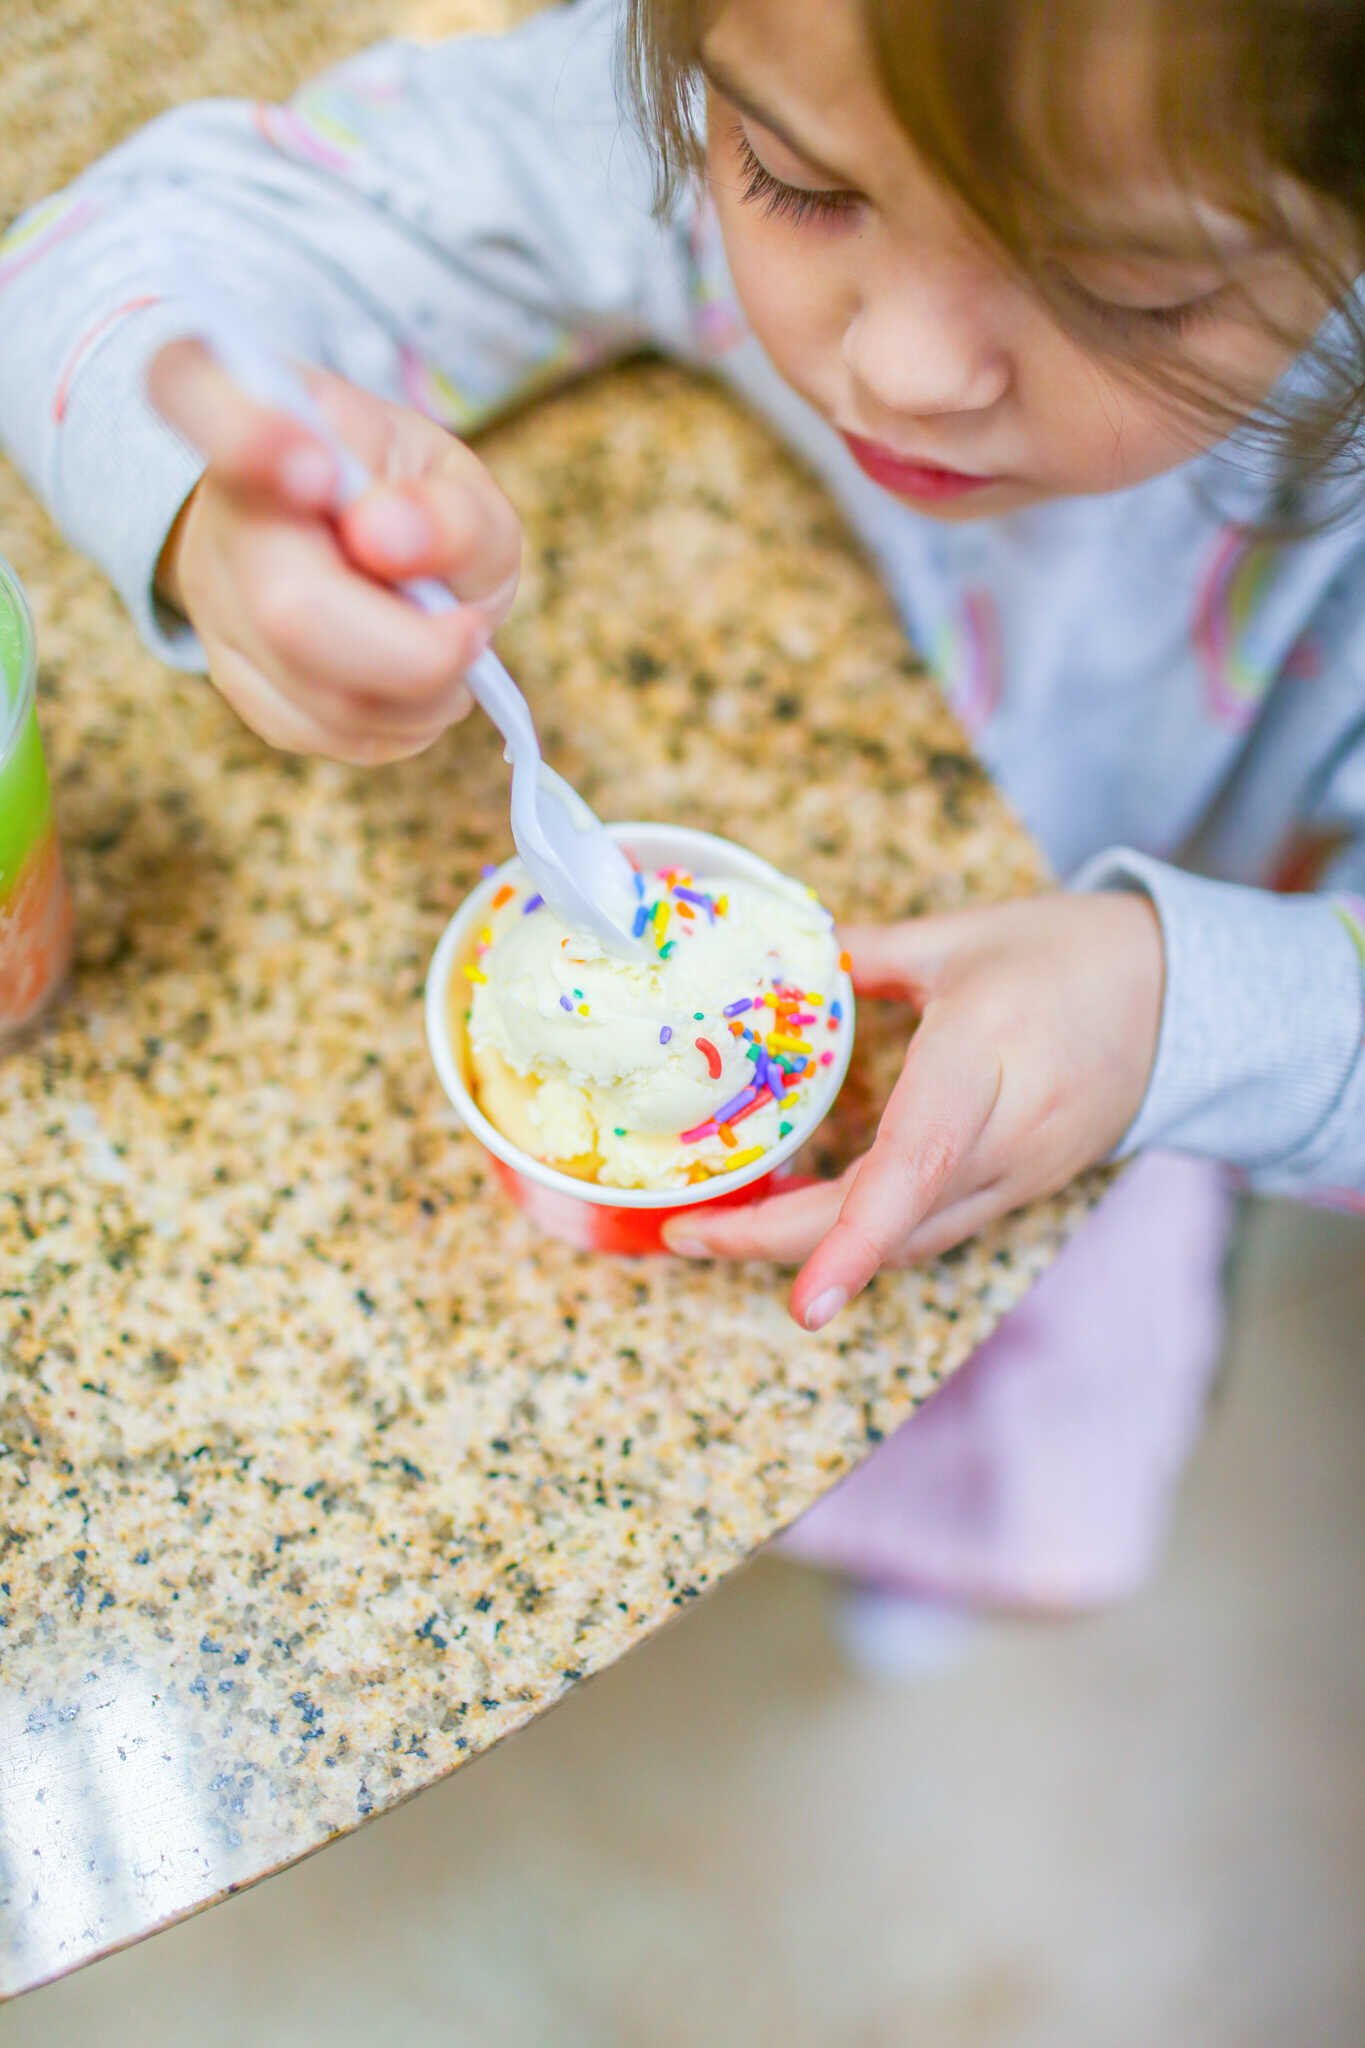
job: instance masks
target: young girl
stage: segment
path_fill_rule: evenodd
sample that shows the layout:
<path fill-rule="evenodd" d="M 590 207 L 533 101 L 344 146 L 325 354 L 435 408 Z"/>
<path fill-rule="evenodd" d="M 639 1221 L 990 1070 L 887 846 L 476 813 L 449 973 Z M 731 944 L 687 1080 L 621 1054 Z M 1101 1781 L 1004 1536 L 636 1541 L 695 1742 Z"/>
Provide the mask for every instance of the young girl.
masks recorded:
<path fill-rule="evenodd" d="M 469 707 L 461 673 L 513 600 L 518 522 L 459 434 L 544 382 L 645 345 L 711 368 L 769 416 L 836 491 L 992 772 L 1072 887 L 1031 901 L 846 934 L 863 992 L 908 1001 L 920 1020 L 873 1149 L 837 1182 L 678 1225 L 676 1252 L 799 1263 L 792 1312 L 810 1330 L 827 1323 L 880 1267 L 926 1259 L 1105 1156 L 1147 1151 L 1035 1292 L 939 1398 L 798 1528 L 792 1547 L 894 1585 L 1056 1607 L 1110 1598 L 1141 1576 L 1216 1353 L 1225 1169 L 1316 1200 L 1365 1203 L 1365 338 L 1353 289 L 1365 230 L 1365 162 L 1358 143 L 1365 0 L 976 0 L 580 0 L 503 39 L 377 47 L 282 107 L 206 104 L 166 116 L 17 226 L 0 249 L 0 422 L 8 445 L 76 542 L 105 566 L 159 654 L 208 672 L 240 714 L 273 744 L 374 762 L 423 748 Z M 155 258 L 170 235 L 276 344 L 310 365 L 336 426 L 386 481 L 337 519 L 331 459 L 300 429 L 251 405 L 191 343 Z M 448 577 L 466 609 L 432 621 L 383 586 L 419 572 Z"/>

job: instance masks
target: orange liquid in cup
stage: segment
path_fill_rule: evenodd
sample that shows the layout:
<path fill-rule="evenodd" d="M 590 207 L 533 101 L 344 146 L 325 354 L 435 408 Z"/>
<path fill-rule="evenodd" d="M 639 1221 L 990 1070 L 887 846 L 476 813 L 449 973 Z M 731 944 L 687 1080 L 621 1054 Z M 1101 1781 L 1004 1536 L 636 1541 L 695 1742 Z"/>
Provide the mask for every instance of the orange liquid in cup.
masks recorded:
<path fill-rule="evenodd" d="M 33 699 L 34 647 L 31 620 L 16 581 L 0 563 L 0 1043 L 33 1020 L 65 980 L 72 956 L 73 924 Z"/>

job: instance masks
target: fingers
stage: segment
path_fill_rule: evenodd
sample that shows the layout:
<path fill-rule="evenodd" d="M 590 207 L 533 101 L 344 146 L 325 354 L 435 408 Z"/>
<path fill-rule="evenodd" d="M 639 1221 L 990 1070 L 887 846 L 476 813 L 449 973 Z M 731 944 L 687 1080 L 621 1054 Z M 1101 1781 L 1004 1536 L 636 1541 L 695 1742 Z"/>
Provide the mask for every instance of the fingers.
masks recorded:
<path fill-rule="evenodd" d="M 254 593 L 249 613 L 233 638 L 245 654 L 274 675 L 287 694 L 309 699 L 308 708 L 344 734 L 346 718 L 383 736 L 425 728 L 431 738 L 468 705 L 462 677 L 485 643 L 486 631 L 476 612 L 457 611 L 433 617 L 422 612 L 396 592 L 345 571 L 345 561 L 327 527 L 302 525 L 272 529 L 268 549 L 254 559 L 248 578 Z"/>
<path fill-rule="evenodd" d="M 807 1257 L 836 1224 L 853 1179 L 863 1162 L 858 1162 L 836 1181 L 811 1183 L 799 1193 L 785 1194 L 696 1223 L 683 1219 L 665 1228 L 666 1248 L 685 1256 L 751 1260 L 765 1259 L 788 1266 Z M 1017 1206 L 1021 1197 L 1000 1180 L 992 1179 L 971 1193 L 936 1209 L 896 1250 L 889 1263 L 902 1268 L 944 1254 Z M 816 1331 L 847 1305 L 847 1290 L 836 1285 L 814 1292 L 809 1282 L 793 1295 L 793 1317 L 807 1329 Z"/>
<path fill-rule="evenodd" d="M 361 766 L 397 761 L 424 750 L 437 734 L 424 727 L 405 731 L 392 721 L 382 725 L 328 714 L 308 700 L 295 701 L 264 670 L 233 648 L 216 649 L 211 672 L 216 687 L 242 720 L 268 744 L 283 751 L 313 755 Z"/>
<path fill-rule="evenodd" d="M 309 371 L 309 385 L 337 434 L 379 480 L 374 488 L 338 515 L 344 546 L 357 567 L 384 581 L 430 574 L 448 582 L 462 600 L 504 615 L 514 594 L 520 562 L 520 523 L 483 463 L 434 423 L 320 371 Z M 182 339 L 157 352 L 147 382 L 157 410 L 209 461 L 217 485 L 239 496 L 272 499 L 295 513 L 333 510 L 339 480 L 335 461 L 327 449 L 287 414 L 262 406 L 242 392 L 202 343 Z"/>
<path fill-rule="evenodd" d="M 778 1194 L 746 1207 L 708 1211 L 701 1204 L 665 1226 L 664 1237 L 667 1247 L 686 1256 L 770 1260 L 780 1264 L 796 1264 L 803 1260 L 835 1222 L 854 1171 L 853 1167 L 838 1181 L 813 1181 L 795 1191 Z"/>
<path fill-rule="evenodd" d="M 1002 1179 L 992 1179 L 966 1196 L 940 1207 L 915 1230 L 899 1251 L 897 1264 L 910 1264 L 937 1257 L 981 1231 L 988 1224 L 1019 1206 L 1025 1197 Z"/>
<path fill-rule="evenodd" d="M 241 391 L 200 342 L 186 339 L 169 343 L 155 355 L 148 374 L 148 389 L 156 410 L 206 458 L 220 484 L 246 496 L 272 497 L 296 512 L 318 512 L 332 504 L 338 481 L 333 457 L 308 431 L 287 415 L 261 406 Z"/>
<path fill-rule="evenodd" d="M 305 529 L 275 535 L 269 565 L 261 571 L 254 610 L 265 639 L 287 669 L 322 686 L 352 694 L 369 694 L 396 704 L 420 705 L 443 690 L 481 649 L 483 636 L 461 612 L 429 617 L 395 592 L 357 577 L 337 573 L 342 566 L 328 535 Z"/>
<path fill-rule="evenodd" d="M 474 452 L 423 415 L 376 397 L 328 373 L 312 371 L 309 383 L 330 424 L 378 480 L 376 487 L 342 512 L 338 522 L 345 550 L 356 565 L 384 581 L 428 575 L 446 582 L 463 602 L 484 609 L 490 627 L 501 622 L 512 602 L 520 569 L 521 526 L 513 507 Z"/>
<path fill-rule="evenodd" d="M 471 701 L 463 677 L 510 606 L 520 567 L 520 527 L 512 508 L 477 458 L 431 421 L 321 372 L 305 373 L 330 427 L 380 481 L 346 509 L 337 507 L 338 464 L 322 444 L 291 419 L 246 397 L 201 344 L 183 341 L 160 350 L 149 374 L 149 390 L 167 419 L 209 458 L 206 474 L 181 513 L 158 568 L 158 588 L 200 631 L 216 681 L 241 715 L 274 744 L 354 761 L 388 759 L 420 750 L 467 710 Z M 462 601 L 458 609 L 432 617 L 389 585 L 418 576 L 440 577 Z"/>
<path fill-rule="evenodd" d="M 792 1293 L 793 1314 L 808 1328 L 818 1328 L 864 1287 L 882 1265 L 903 1252 L 917 1230 L 944 1202 L 965 1197 L 983 1177 L 973 1154 L 998 1098 L 1001 1076 L 998 1058 L 974 1053 L 945 1031 L 934 1029 L 932 1010 L 913 1041 L 902 1072 L 884 1111 L 874 1145 L 860 1164 L 834 1223 L 798 1274 Z"/>
<path fill-rule="evenodd" d="M 512 507 L 477 456 L 432 422 L 323 372 L 306 372 L 310 388 L 333 429 L 377 480 L 374 488 L 337 514 L 344 551 L 357 568 L 383 582 L 428 575 L 445 580 L 462 601 L 485 610 L 484 634 L 504 618 L 514 595 L 520 564 L 521 526 Z M 339 483 L 336 464 L 326 448 L 288 415 L 263 407 L 243 393 L 200 342 L 173 342 L 157 353 L 148 376 L 149 390 L 160 412 L 208 459 L 216 486 L 241 499 L 269 500 L 294 513 L 331 512 Z"/>

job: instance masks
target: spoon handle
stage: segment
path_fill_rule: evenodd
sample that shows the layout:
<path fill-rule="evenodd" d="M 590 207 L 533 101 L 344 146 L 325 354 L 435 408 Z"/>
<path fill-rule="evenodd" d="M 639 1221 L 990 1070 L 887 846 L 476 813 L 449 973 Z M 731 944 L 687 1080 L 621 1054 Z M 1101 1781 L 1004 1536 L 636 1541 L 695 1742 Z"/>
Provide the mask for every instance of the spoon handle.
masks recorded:
<path fill-rule="evenodd" d="M 526 700 L 503 663 L 490 647 L 485 649 L 466 670 L 465 679 L 476 699 L 498 729 L 506 744 L 508 758 L 515 765 L 523 761 L 535 769 L 541 761 L 539 742 Z M 458 600 L 449 587 L 433 578 L 416 578 L 399 582 L 396 587 L 419 608 L 432 616 L 461 608 Z"/>

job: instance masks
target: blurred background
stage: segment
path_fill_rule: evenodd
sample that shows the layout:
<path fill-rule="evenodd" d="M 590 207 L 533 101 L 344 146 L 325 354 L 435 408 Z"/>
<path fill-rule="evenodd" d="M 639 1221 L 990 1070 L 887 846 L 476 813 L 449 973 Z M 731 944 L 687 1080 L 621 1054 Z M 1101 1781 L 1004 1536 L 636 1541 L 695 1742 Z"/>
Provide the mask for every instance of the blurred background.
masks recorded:
<path fill-rule="evenodd" d="M 1083 1623 L 982 1626 L 936 1674 L 892 1683 L 853 1671 L 839 1653 L 828 1583 L 792 1565 L 762 1558 L 668 1630 L 490 1757 L 279 1878 L 8 2008 L 0 2022 L 5 2048 L 368 2047 L 375 2039 L 416 2048 L 1009 2048 L 1360 2048 L 1365 2022 L 1365 1225 L 1347 1218 L 1256 1203 L 1244 1219 L 1226 1371 L 1163 1571 L 1139 1601 Z"/>

